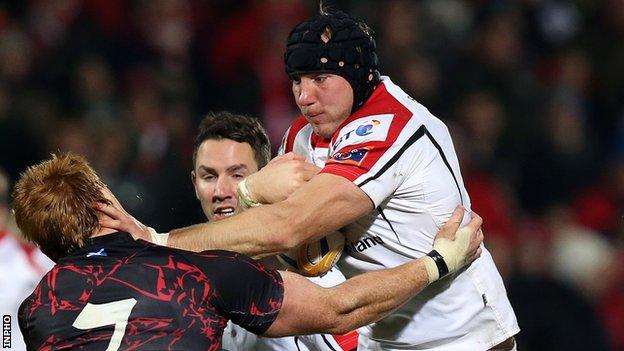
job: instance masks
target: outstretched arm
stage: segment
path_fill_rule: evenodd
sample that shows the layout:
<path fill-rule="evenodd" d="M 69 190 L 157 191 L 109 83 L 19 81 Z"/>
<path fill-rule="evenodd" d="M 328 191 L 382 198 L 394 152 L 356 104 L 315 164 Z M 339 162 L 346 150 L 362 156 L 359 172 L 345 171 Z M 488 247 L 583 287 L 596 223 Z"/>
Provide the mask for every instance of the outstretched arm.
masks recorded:
<path fill-rule="evenodd" d="M 373 210 L 373 203 L 363 191 L 351 182 L 339 176 L 328 174 L 319 174 L 292 194 L 286 200 L 273 204 L 252 208 L 231 218 L 214 223 L 197 225 L 172 231 L 167 246 L 196 251 L 217 248 L 235 251 L 254 256 L 266 256 L 289 250 L 305 242 L 313 241 L 354 221 L 358 218 Z"/>
<path fill-rule="evenodd" d="M 214 223 L 204 223 L 172 231 L 166 244 L 169 246 L 194 251 L 201 251 L 209 249 L 224 249 L 261 257 L 289 250 L 304 242 L 313 241 L 350 223 L 369 212 L 373 209 L 373 203 L 363 191 L 351 182 L 342 177 L 330 174 L 319 174 L 303 185 L 285 200 L 274 204 L 252 208 L 231 218 Z M 150 236 L 133 227 L 133 218 L 116 206 L 100 206 L 100 210 L 112 218 L 100 224 L 105 227 L 129 232 L 136 238 L 150 240 Z"/>
<path fill-rule="evenodd" d="M 272 337 L 321 332 L 339 334 L 379 320 L 392 312 L 417 294 L 429 284 L 438 279 L 439 273 L 431 257 L 426 256 L 394 268 L 365 273 L 352 278 L 332 288 L 323 288 L 296 274 L 281 271 L 284 282 L 284 300 L 279 315 L 265 334 Z M 483 236 L 480 230 L 481 220 L 476 214 L 467 226 L 457 232 L 464 210 L 458 206 L 450 219 L 438 233 L 434 249 L 440 251 L 451 273 L 470 263 L 480 256 Z M 444 248 L 438 247 L 443 243 Z"/>

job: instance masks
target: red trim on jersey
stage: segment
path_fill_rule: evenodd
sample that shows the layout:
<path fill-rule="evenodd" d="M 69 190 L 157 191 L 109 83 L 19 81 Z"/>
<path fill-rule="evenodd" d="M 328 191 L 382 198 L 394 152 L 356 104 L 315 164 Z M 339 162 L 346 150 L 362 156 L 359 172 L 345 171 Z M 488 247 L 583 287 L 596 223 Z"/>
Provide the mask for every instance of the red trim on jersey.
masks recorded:
<path fill-rule="evenodd" d="M 39 249 L 35 246 L 31 244 L 27 243 L 20 242 L 20 245 L 26 255 L 29 265 L 34 269 L 40 274 L 42 275 L 46 273 L 47 272 L 46 268 L 42 267 L 38 262 L 36 259 L 35 255 L 39 252 Z"/>
<path fill-rule="evenodd" d="M 39 250 L 36 246 L 30 243 L 21 241 L 8 231 L 8 230 L 0 231 L 0 241 L 7 239 L 11 237 L 15 240 L 21 249 L 25 256 L 29 265 L 37 272 L 42 275 L 47 272 L 47 268 L 40 265 L 37 260 L 35 256 Z"/>
<path fill-rule="evenodd" d="M 313 148 L 328 148 L 330 144 L 331 140 L 330 139 L 326 139 L 320 136 L 313 132 L 311 136 L 311 144 Z"/>
<path fill-rule="evenodd" d="M 359 335 L 357 331 L 355 330 L 348 333 L 340 335 L 332 335 L 332 336 L 339 346 L 345 351 L 353 351 L 357 350 L 358 344 L 358 339 Z"/>
<path fill-rule="evenodd" d="M 330 157 L 321 172 L 339 175 L 353 181 L 370 170 L 384 154 L 396 141 L 400 133 L 412 116 L 412 113 L 401 103 L 387 91 L 385 84 L 380 84 L 375 91 L 369 100 L 365 103 L 363 107 L 344 121 L 334 134 L 332 138 L 332 144 L 336 141 L 342 128 L 352 121 L 369 116 L 383 114 L 393 114 L 394 116 L 385 141 L 372 141 L 345 146 L 338 150 L 335 150 L 334 155 L 339 152 L 346 153 L 356 149 L 369 148 L 365 155 L 358 163 L 350 162 L 340 162 Z"/>
<path fill-rule="evenodd" d="M 299 132 L 303 128 L 309 123 L 303 116 L 298 116 L 295 120 L 291 125 L 287 135 L 285 148 L 284 153 L 287 153 L 293 151 L 294 143 L 296 137 Z"/>

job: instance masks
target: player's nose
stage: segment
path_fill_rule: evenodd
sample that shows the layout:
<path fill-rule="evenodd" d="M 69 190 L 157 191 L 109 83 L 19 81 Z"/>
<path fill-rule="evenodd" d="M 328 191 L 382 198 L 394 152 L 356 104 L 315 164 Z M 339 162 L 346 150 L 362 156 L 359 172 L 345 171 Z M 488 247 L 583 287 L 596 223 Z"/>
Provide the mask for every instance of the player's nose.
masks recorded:
<path fill-rule="evenodd" d="M 235 190 L 237 185 L 226 177 L 220 177 L 217 181 L 216 185 L 214 189 L 213 200 L 221 200 L 231 198 L 235 198 L 236 192 Z"/>
<path fill-rule="evenodd" d="M 300 106 L 308 106 L 312 104 L 316 101 L 316 93 L 315 88 L 311 80 L 307 79 L 302 79 L 299 86 L 299 93 L 297 97 L 297 101 Z"/>

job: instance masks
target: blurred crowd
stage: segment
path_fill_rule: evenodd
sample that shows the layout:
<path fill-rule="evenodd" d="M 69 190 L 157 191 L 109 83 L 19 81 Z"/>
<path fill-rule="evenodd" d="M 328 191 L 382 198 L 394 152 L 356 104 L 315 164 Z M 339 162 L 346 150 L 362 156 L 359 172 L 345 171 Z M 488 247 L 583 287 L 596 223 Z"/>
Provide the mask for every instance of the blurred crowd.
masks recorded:
<path fill-rule="evenodd" d="M 375 32 L 382 71 L 450 127 L 474 210 L 484 217 L 486 240 L 503 275 L 522 330 L 517 340 L 522 350 L 624 350 L 624 44 L 624 0 L 519 0 L 515 1 L 457 0 L 337 0 L 328 2 L 367 21 Z M 32 0 L 0 2 L 0 167 L 8 176 L 10 186 L 27 166 L 61 149 L 84 154 L 125 206 L 143 222 L 163 231 L 201 221 L 203 217 L 190 181 L 193 140 L 198 122 L 207 111 L 224 109 L 260 118 L 269 132 L 275 151 L 287 126 L 297 115 L 282 61 L 286 35 L 295 24 L 319 10 L 317 1 L 301 0 Z M 0 241 L 8 230 L 16 231 L 0 212 Z M 0 211 L 8 211 L 9 197 L 0 193 Z"/>

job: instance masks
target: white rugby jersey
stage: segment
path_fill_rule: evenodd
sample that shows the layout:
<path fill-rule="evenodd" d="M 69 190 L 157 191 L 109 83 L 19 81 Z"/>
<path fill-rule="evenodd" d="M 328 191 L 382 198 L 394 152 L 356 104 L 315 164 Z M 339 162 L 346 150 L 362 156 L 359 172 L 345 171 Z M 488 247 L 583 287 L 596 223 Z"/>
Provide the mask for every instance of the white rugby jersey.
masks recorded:
<path fill-rule="evenodd" d="M 301 116 L 295 120 L 284 136 L 280 153 L 293 151 L 306 157 L 311 163 L 324 168 L 321 172 L 343 176 L 361 188 L 371 199 L 376 207 L 375 211 L 344 228 L 347 241 L 344 254 L 337 265 L 347 278 L 364 272 L 393 267 L 423 256 L 432 250 L 434 237 L 439 229 L 449 218 L 457 205 L 462 204 L 467 209 L 462 225 L 470 221 L 470 199 L 464 186 L 457 157 L 447 127 L 424 107 L 409 96 L 385 76 L 382 81 L 362 108 L 343 122 L 330 140 L 325 140 L 313 133 L 312 126 Z M 505 287 L 489 252 L 484 247 L 481 257 L 461 272 L 432 284 L 401 308 L 383 320 L 361 329 L 360 349 L 380 350 L 410 349 L 465 350 L 487 350 L 519 332 L 516 317 L 507 297 Z M 364 337 L 369 339 L 368 347 L 363 345 Z"/>
<path fill-rule="evenodd" d="M 7 315 L 11 316 L 11 345 L 8 349 L 17 351 L 26 350 L 26 346 L 18 324 L 18 309 L 21 303 L 35 288 L 43 276 L 54 266 L 54 262 L 45 255 L 37 248 L 29 244 L 23 244 L 12 234 L 7 231 L 0 230 L 0 310 L 3 316 Z"/>

